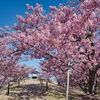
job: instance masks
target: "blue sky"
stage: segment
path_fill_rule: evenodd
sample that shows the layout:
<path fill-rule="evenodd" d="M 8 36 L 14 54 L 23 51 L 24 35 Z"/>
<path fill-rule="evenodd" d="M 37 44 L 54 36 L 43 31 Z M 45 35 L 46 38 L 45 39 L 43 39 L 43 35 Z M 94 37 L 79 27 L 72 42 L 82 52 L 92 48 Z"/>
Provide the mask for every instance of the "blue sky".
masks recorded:
<path fill-rule="evenodd" d="M 26 11 L 27 11 L 26 4 L 28 3 L 33 6 L 35 6 L 36 3 L 42 4 L 45 11 L 46 10 L 48 14 L 49 10 L 49 7 L 50 5 L 55 6 L 57 6 L 61 3 L 66 4 L 67 2 L 67 0 L 0 0 L 0 27 L 4 27 L 6 25 L 12 26 L 13 24 L 17 22 L 16 14 L 24 16 Z"/>
<path fill-rule="evenodd" d="M 25 16 L 25 12 L 28 11 L 26 7 L 27 2 L 29 5 L 35 6 L 36 3 L 42 4 L 44 9 L 45 11 L 46 9 L 46 13 L 49 13 L 49 6 L 57 6 L 61 3 L 65 5 L 66 3 L 68 6 L 67 1 L 68 0 L 0 0 L 0 27 L 3 27 L 7 25 L 9 26 L 13 26 L 14 23 L 18 23 L 17 22 L 16 14 L 19 15 Z M 32 60 L 24 62 L 20 63 L 22 64 L 25 64 L 30 66 L 34 65 L 37 69 L 39 65 L 38 61 L 39 63 L 39 60 Z"/>

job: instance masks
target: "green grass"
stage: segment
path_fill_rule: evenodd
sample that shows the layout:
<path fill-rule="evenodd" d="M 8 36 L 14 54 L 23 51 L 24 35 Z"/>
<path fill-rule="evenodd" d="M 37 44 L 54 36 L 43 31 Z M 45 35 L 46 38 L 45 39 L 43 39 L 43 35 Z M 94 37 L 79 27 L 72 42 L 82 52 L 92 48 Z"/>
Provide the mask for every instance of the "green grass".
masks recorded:
<path fill-rule="evenodd" d="M 53 98 L 58 98 L 56 99 L 62 98 L 64 97 L 57 95 L 52 95 Z"/>
<path fill-rule="evenodd" d="M 98 91 L 97 94 L 100 95 L 100 91 Z"/>
<path fill-rule="evenodd" d="M 59 99 L 65 99 L 65 97 L 61 95 L 51 94 L 49 94 L 49 97 Z M 78 100 L 76 98 L 69 96 L 68 100 Z"/>
<path fill-rule="evenodd" d="M 73 97 L 69 96 L 68 100 L 78 100 Z"/>
<path fill-rule="evenodd" d="M 61 95 L 52 94 L 49 94 L 50 97 L 58 99 L 63 98 L 65 97 Z"/>

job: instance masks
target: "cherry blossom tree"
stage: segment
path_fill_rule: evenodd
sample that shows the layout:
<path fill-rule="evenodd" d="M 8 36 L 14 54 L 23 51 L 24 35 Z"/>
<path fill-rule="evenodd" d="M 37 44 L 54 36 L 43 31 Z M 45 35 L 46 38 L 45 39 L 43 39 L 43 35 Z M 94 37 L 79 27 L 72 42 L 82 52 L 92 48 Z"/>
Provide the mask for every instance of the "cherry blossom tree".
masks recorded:
<path fill-rule="evenodd" d="M 51 13 L 45 15 L 42 7 L 40 4 L 36 4 L 36 7 L 31 6 L 28 4 L 26 5 L 30 13 L 26 12 L 26 16 L 27 17 L 23 18 L 24 17 L 17 15 L 18 23 L 13 26 L 14 32 L 5 32 L 5 34 L 9 35 L 12 41 L 10 42 L 16 53 L 21 56 L 22 54 L 27 55 L 31 58 L 35 58 L 44 59 L 45 62 L 46 60 L 46 66 L 42 64 L 45 67 L 41 69 L 46 69 L 46 73 L 47 72 L 51 71 L 57 75 L 57 74 L 61 72 L 65 75 L 67 75 L 67 72 L 70 67 L 72 69 L 71 74 L 71 80 L 78 84 L 83 91 L 88 94 L 96 94 L 96 90 L 98 82 L 97 81 L 100 65 L 100 6 L 100 0 L 93 0 L 89 1 L 85 0 L 83 0 L 75 7 L 74 7 L 59 5 L 58 8 L 54 6 L 50 6 Z"/>
<path fill-rule="evenodd" d="M 19 63 L 19 62 L 23 60 L 23 58 L 18 55 L 18 52 L 14 50 L 13 46 L 11 44 L 12 41 L 15 41 L 11 39 L 13 38 L 9 38 L 11 37 L 7 31 L 9 31 L 9 27 L 7 26 L 6 25 L 6 29 L 4 29 L 0 28 L 0 87 L 2 87 L 4 85 L 9 84 L 9 82 L 16 80 L 17 82 L 17 79 L 25 77 L 30 73 L 31 73 L 31 71 L 35 70 L 34 67 L 28 67 L 24 65 L 22 66 L 17 64 Z M 9 92 L 9 89 L 8 90 Z"/>

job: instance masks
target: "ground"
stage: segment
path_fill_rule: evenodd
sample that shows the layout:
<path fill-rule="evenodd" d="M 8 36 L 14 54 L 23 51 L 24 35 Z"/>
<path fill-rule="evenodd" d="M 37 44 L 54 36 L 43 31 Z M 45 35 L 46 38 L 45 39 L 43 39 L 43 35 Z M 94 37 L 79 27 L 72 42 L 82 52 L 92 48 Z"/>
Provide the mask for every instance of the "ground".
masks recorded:
<path fill-rule="evenodd" d="M 9 96 L 5 94 L 7 93 L 7 87 L 4 88 L 0 90 L 0 100 L 67 100 L 65 99 L 65 95 L 66 91 L 65 93 L 66 88 L 64 86 L 64 88 L 54 83 L 49 83 L 49 89 L 50 90 L 46 91 L 45 86 L 45 81 L 42 87 L 40 84 L 40 81 L 36 79 L 27 79 L 26 81 L 22 80 L 20 83 L 20 84 L 19 88 L 17 82 L 13 84 L 15 85 L 10 86 L 10 92 Z M 86 95 L 78 88 L 73 87 L 73 89 L 71 86 L 69 94 L 69 100 L 100 100 L 100 97 L 99 96 L 91 97 L 90 97 Z"/>

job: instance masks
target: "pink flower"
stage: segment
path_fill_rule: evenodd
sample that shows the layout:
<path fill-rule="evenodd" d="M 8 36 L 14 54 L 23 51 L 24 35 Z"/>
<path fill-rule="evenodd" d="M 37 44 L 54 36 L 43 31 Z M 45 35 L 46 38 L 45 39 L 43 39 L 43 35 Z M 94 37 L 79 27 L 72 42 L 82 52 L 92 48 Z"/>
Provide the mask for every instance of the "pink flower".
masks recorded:
<path fill-rule="evenodd" d="M 49 6 L 50 10 L 57 11 L 57 8 L 54 6 L 50 6 L 50 8 Z"/>
<path fill-rule="evenodd" d="M 33 6 L 29 6 L 28 9 L 29 10 L 34 10 Z"/>
<path fill-rule="evenodd" d="M 3 28 L 0 27 L 0 31 L 3 31 Z"/>
<path fill-rule="evenodd" d="M 4 27 L 8 30 L 10 30 L 9 26 L 6 26 Z"/>
<path fill-rule="evenodd" d="M 23 22 L 24 20 L 25 19 L 21 17 L 23 16 L 17 15 L 18 20 L 19 22 Z"/>

